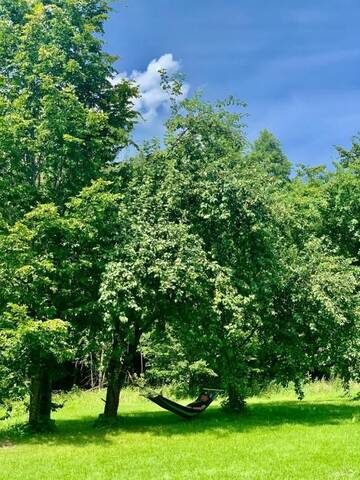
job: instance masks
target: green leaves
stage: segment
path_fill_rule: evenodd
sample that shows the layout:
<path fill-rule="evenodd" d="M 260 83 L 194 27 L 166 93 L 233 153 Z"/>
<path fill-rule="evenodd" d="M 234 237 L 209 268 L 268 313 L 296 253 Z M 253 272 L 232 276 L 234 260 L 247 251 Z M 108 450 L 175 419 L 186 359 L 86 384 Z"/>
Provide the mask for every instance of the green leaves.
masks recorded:
<path fill-rule="evenodd" d="M 69 324 L 59 319 L 40 321 L 31 319 L 28 314 L 27 307 L 23 305 L 9 304 L 6 310 L 4 311 L 0 320 L 1 324 L 1 334 L 3 339 L 7 339 L 9 344 L 13 343 L 12 348 L 14 349 L 13 356 L 20 355 L 23 362 L 25 356 L 27 361 L 23 367 L 30 369 L 34 359 L 39 353 L 45 358 L 51 357 L 55 360 L 61 362 L 71 358 L 73 353 L 69 345 L 68 338 L 68 334 Z"/>
<path fill-rule="evenodd" d="M 186 226 L 181 224 L 161 223 L 156 225 L 143 223 L 133 225 L 127 237 L 123 248 L 116 251 L 113 261 L 107 265 L 101 289 L 101 300 L 106 311 L 110 316 L 110 320 L 116 322 L 118 318 L 124 323 L 126 318 L 131 319 L 145 331 L 151 327 L 153 321 L 160 320 L 160 316 L 167 315 L 166 309 L 173 310 L 176 304 L 192 309 L 193 302 L 201 296 L 204 286 L 208 281 L 208 275 L 210 268 L 198 238 L 190 233 Z M 130 324 L 129 328 L 135 326 Z"/>
<path fill-rule="evenodd" d="M 112 380 L 116 393 L 126 372 L 131 369 L 140 342 L 151 364 L 150 379 L 177 380 L 190 386 L 205 379 L 226 390 L 233 408 L 244 406 L 244 398 L 272 382 L 287 384 L 293 380 L 300 396 L 302 383 L 317 370 L 336 373 L 345 381 L 359 377 L 359 209 L 360 201 L 358 145 L 355 138 L 350 152 L 340 149 L 341 163 L 331 175 L 320 167 L 301 167 L 294 179 L 289 178 L 290 165 L 276 137 L 264 130 L 250 148 L 243 132 L 243 103 L 231 97 L 214 105 L 201 99 L 201 94 L 181 100 L 182 76 L 171 77 L 161 71 L 163 86 L 171 95 L 171 115 L 167 122 L 164 147 L 157 140 L 145 144 L 137 157 L 122 163 L 113 163 L 119 150 L 130 143 L 131 130 L 138 117 L 133 105 L 139 89 L 129 81 L 115 82 L 114 58 L 103 52 L 101 34 L 110 6 L 107 0 L 55 0 L 51 1 L 0 0 L 0 396 L 18 397 L 25 394 L 30 379 L 46 365 L 51 369 L 76 354 L 80 359 L 101 350 L 101 364 L 112 362 Z"/>
<path fill-rule="evenodd" d="M 172 361 L 179 380 L 183 377 L 180 368 L 188 369 L 190 364 L 203 361 L 218 376 L 212 381 L 228 390 L 231 404 L 242 402 L 244 396 L 258 391 L 272 381 L 286 384 L 295 380 L 299 394 L 310 373 L 319 370 L 337 372 L 344 380 L 354 373 L 356 341 L 359 323 L 358 271 L 330 246 L 329 240 L 323 237 L 325 221 L 322 210 L 327 206 L 326 188 L 330 177 L 320 169 L 304 170 L 293 181 L 289 180 L 289 163 L 281 151 L 279 144 L 268 132 L 263 132 L 250 155 L 243 151 L 244 144 L 238 117 L 201 103 L 198 96 L 173 108 L 173 115 L 168 123 L 167 147 L 163 153 L 155 149 L 119 170 L 126 193 L 127 211 L 150 240 L 143 249 L 137 246 L 127 262 L 121 264 L 122 274 L 113 278 L 116 293 L 112 298 L 113 305 L 131 305 L 145 319 L 151 310 L 147 306 L 146 294 L 151 291 L 134 270 L 141 261 L 143 275 L 156 274 L 158 289 L 153 291 L 151 301 L 159 306 L 154 316 L 162 319 L 152 323 L 151 335 L 147 337 L 146 350 L 152 365 L 150 375 L 173 379 L 175 374 L 164 366 L 163 357 L 170 328 L 174 351 L 166 353 L 167 362 Z M 185 226 L 195 239 L 177 233 L 177 242 L 199 242 L 201 252 L 198 257 L 189 255 L 184 277 L 166 262 L 172 258 L 160 249 L 164 242 L 162 234 L 151 235 L 161 226 L 170 231 L 174 223 Z M 169 295 L 168 300 L 176 300 L 175 304 L 166 303 L 166 310 L 159 300 L 164 294 L 170 295 L 173 284 L 183 296 L 181 300 Z M 187 294 L 199 286 L 198 295 L 192 297 L 193 305 L 188 314 L 181 306 Z M 199 261 L 206 266 L 206 278 L 190 274 Z M 154 265 L 149 269 L 148 264 L 152 259 Z M 155 252 L 159 245 L 159 259 Z M 140 295 L 135 301 L 134 291 Z M 125 295 L 120 285 L 127 289 Z M 151 260 L 145 256 L 152 253 Z"/>
<path fill-rule="evenodd" d="M 291 166 L 290 162 L 282 151 L 280 143 L 268 130 L 262 130 L 259 135 L 259 136 L 255 141 L 249 153 L 249 161 L 253 162 L 263 168 L 270 178 L 274 183 L 274 185 L 287 183 L 289 180 Z"/>
<path fill-rule="evenodd" d="M 73 351 L 69 342 L 69 324 L 59 319 L 43 320 L 32 319 L 28 313 L 28 309 L 25 305 L 10 304 L 0 313 L 0 343 L 1 347 L 0 360 L 0 370 L 2 374 L 0 385 L 1 402 L 5 402 L 9 399 L 23 397 L 27 392 L 27 381 L 38 367 L 39 360 L 46 359 L 54 365 L 73 358 Z"/>
<path fill-rule="evenodd" d="M 360 178 L 359 174 L 360 162 L 360 157 L 356 153 L 356 149 L 354 145 L 352 155 L 352 161 L 346 166 L 339 165 L 335 174 L 331 176 L 326 186 L 326 199 L 327 201 L 322 210 L 324 221 L 324 230 L 334 243 L 345 256 L 352 257 L 358 266 L 359 265 L 360 245 L 360 230 L 359 226 L 360 212 Z"/>
<path fill-rule="evenodd" d="M 100 180 L 86 188 L 69 202 L 63 213 L 53 204 L 42 204 L 28 213 L 0 236 L 0 331 L 6 359 L 0 359 L 6 367 L 8 383 L 14 371 L 18 371 L 17 394 L 9 390 L 9 396 L 27 392 L 27 382 L 38 367 L 41 359 L 45 360 L 54 373 L 57 369 L 57 364 L 74 357 L 77 343 L 86 330 L 88 338 L 77 347 L 86 349 L 95 336 L 88 335 L 90 330 L 94 331 L 101 322 L 100 306 L 97 302 L 101 277 L 106 264 L 106 259 L 117 238 L 121 238 L 121 196 L 111 193 L 111 183 Z"/>
<path fill-rule="evenodd" d="M 113 63 L 114 59 L 102 51 L 102 40 L 98 37 L 109 8 L 109 2 L 88 0 L 45 2 L 16 2 L 14 6 L 2 0 L 0 7 L 4 13 L 0 26 L 0 200 L 2 214 L 12 223 L 38 201 L 55 203 L 62 206 L 66 201 L 99 176 L 103 167 L 114 160 L 119 150 L 128 144 L 130 133 L 138 115 L 133 111 L 133 100 L 137 94 L 137 88 L 126 80 L 114 85 L 109 81 L 114 75 Z"/>

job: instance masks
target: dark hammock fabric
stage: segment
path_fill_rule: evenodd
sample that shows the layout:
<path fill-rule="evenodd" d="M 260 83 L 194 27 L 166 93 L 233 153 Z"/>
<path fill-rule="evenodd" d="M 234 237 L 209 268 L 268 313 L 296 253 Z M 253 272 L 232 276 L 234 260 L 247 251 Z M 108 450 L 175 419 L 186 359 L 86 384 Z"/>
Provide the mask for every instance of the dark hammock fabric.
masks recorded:
<path fill-rule="evenodd" d="M 189 419 L 197 416 L 205 410 L 215 399 L 220 391 L 208 389 L 210 390 L 203 390 L 195 401 L 185 406 L 173 401 L 166 398 L 159 394 L 151 394 L 145 395 L 149 400 L 161 407 L 183 418 Z M 206 395 L 210 398 L 206 403 L 201 400 L 202 395 Z"/>

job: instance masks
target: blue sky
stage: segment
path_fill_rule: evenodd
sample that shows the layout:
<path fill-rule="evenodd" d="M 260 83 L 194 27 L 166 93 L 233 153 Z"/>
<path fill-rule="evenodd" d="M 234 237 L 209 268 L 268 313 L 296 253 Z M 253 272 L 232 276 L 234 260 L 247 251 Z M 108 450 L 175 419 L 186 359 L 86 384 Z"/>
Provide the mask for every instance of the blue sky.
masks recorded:
<path fill-rule="evenodd" d="M 334 145 L 350 146 L 352 135 L 360 132 L 360 0 L 161 0 L 127 0 L 127 4 L 117 4 L 106 27 L 105 38 L 107 51 L 122 58 L 117 64 L 118 71 L 141 82 L 144 99 L 139 105 L 145 115 L 146 122 L 136 130 L 139 139 L 161 133 L 161 122 L 166 112 L 166 100 L 161 95 L 156 77 L 158 67 L 167 66 L 171 72 L 181 69 L 186 75 L 189 92 L 202 88 L 207 99 L 223 98 L 231 94 L 247 102 L 249 116 L 246 120 L 248 136 L 252 141 L 262 128 L 267 128 L 279 138 L 287 155 L 293 163 L 301 162 L 310 165 L 324 163 L 330 166 L 336 155 Z"/>

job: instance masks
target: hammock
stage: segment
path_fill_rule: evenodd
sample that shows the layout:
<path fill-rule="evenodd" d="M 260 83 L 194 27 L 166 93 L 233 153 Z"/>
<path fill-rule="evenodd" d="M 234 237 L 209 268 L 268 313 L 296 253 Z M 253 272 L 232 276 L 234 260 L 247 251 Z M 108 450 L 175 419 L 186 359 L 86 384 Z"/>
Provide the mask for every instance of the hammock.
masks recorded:
<path fill-rule="evenodd" d="M 203 389 L 195 401 L 189 404 L 184 406 L 164 397 L 160 394 L 155 394 L 151 393 L 143 395 L 148 399 L 159 406 L 183 418 L 189 419 L 197 416 L 201 413 L 206 410 L 209 405 L 213 402 L 221 390 L 209 389 Z M 206 401 L 201 400 L 203 395 L 205 395 L 210 399 Z"/>

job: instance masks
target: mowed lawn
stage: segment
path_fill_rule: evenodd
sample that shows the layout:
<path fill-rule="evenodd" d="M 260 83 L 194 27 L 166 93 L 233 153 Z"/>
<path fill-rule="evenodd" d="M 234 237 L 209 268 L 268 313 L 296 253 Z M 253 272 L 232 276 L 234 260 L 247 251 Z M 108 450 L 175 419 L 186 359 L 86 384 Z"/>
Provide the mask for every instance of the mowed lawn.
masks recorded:
<path fill-rule="evenodd" d="M 283 391 L 270 396 L 252 399 L 243 415 L 228 414 L 216 404 L 195 420 L 185 421 L 160 409 L 130 390 L 124 393 L 121 404 L 121 419 L 115 428 L 93 428 L 94 421 L 103 405 L 101 392 L 90 392 L 72 396 L 61 411 L 54 413 L 58 430 L 54 434 L 31 436 L 23 433 L 18 423 L 21 419 L 0 422 L 0 480 L 104 480 L 127 479 L 131 480 L 174 479 L 248 479 L 259 480 L 302 479 L 321 480 L 360 479 L 360 402 L 343 397 L 341 391 L 332 385 L 319 383 L 310 387 L 306 399 L 300 403 L 290 391 Z"/>

